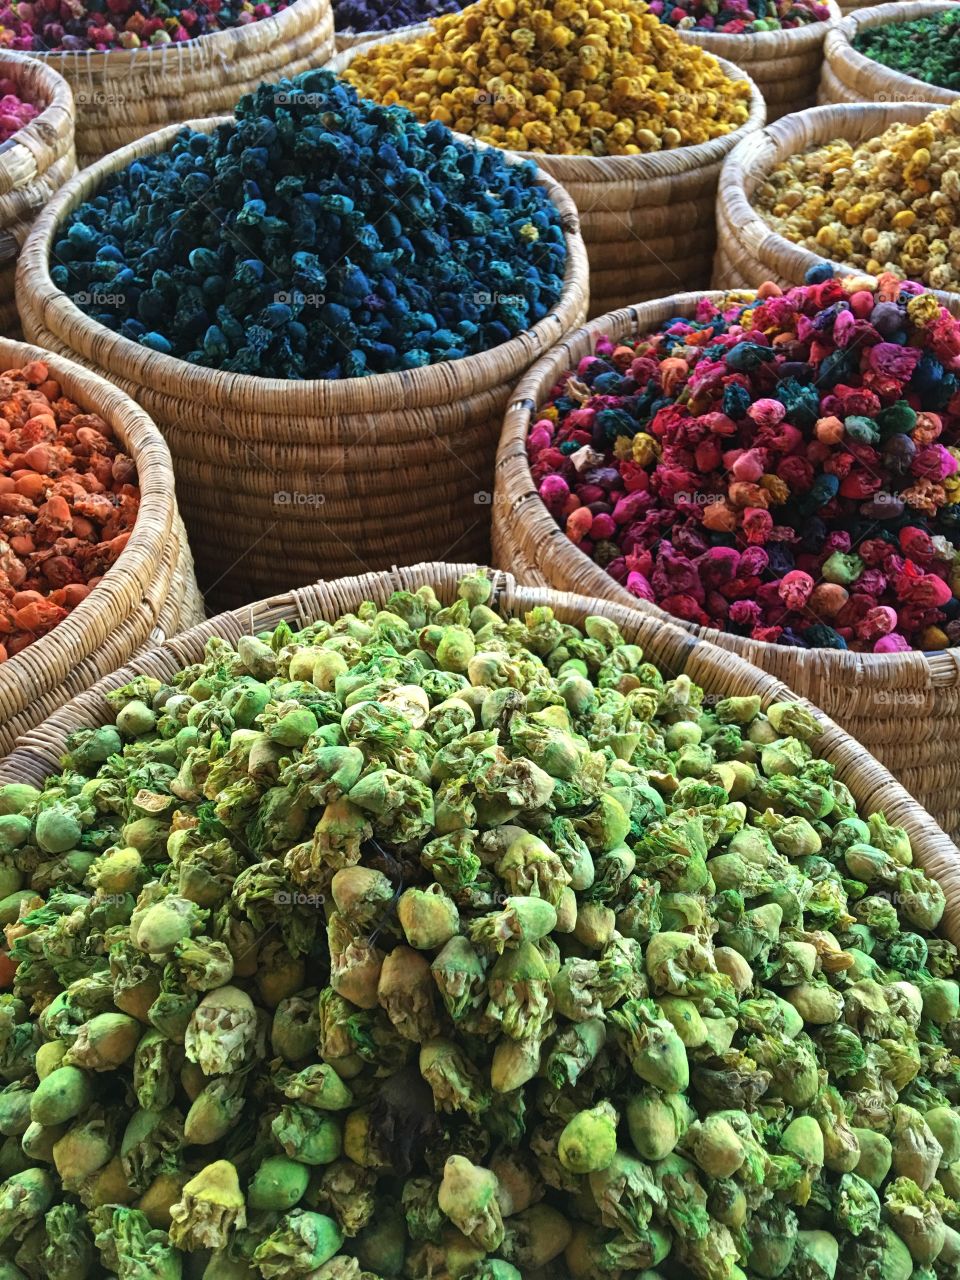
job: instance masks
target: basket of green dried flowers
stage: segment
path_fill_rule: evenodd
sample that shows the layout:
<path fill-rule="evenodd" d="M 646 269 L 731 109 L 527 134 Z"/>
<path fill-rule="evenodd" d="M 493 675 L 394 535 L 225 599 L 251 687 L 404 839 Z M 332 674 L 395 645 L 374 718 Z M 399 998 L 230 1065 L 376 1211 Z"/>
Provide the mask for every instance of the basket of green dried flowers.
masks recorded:
<path fill-rule="evenodd" d="M 25 737 L 0 768 L 8 994 L 0 996 L 0 1256 L 26 1276 L 151 1272 L 293 1280 L 361 1280 L 454 1275 L 467 1280 L 574 1280 L 660 1272 L 716 1280 L 772 1275 L 910 1276 L 919 1257 L 947 1276 L 960 1260 L 958 1014 L 958 851 L 899 785 L 836 726 L 769 676 L 674 626 L 610 603 L 528 588 L 471 566 L 427 564 L 308 587 L 214 619 L 118 672 Z"/>

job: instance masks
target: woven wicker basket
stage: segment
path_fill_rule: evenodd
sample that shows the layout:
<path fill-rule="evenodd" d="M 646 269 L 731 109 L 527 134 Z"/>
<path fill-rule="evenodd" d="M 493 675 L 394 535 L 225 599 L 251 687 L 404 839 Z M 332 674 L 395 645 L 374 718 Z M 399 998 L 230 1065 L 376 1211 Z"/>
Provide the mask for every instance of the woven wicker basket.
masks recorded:
<path fill-rule="evenodd" d="M 333 15 L 330 0 L 296 0 L 285 9 L 264 19 L 185 42 L 158 47 L 104 52 L 49 51 L 29 54 L 59 72 L 72 86 L 77 109 L 76 146 L 82 167 L 166 125 L 230 111 L 240 97 L 263 82 L 291 76 L 322 65 L 334 51 Z"/>
<path fill-rule="evenodd" d="M 142 499 L 138 517 L 126 548 L 93 591 L 54 629 L 0 665 L 0 752 L 9 749 L 17 735 L 39 724 L 56 709 L 140 651 L 196 624 L 205 615 L 193 572 L 192 559 L 174 497 L 174 479 L 169 453 L 154 423 L 140 408 L 108 382 L 71 362 L 34 347 L 0 338 L 0 368 L 17 368 L 34 359 L 45 360 L 67 396 L 108 421 L 137 466 Z"/>
<path fill-rule="evenodd" d="M 380 32 L 336 32 L 335 39 L 336 54 L 364 45 L 382 42 L 389 34 L 389 39 L 406 39 L 426 29 L 426 24 L 411 24 L 397 28 L 390 33 Z"/>
<path fill-rule="evenodd" d="M 842 15 L 845 17 L 850 14 L 869 7 L 874 7 L 875 0 L 838 0 L 838 6 Z M 890 3 L 894 0 L 881 0 L 882 3 Z"/>
<path fill-rule="evenodd" d="M 0 333 L 12 337 L 19 336 L 19 322 L 14 296 L 16 259 L 34 218 L 56 189 L 76 172 L 76 157 L 74 145 L 74 103 L 69 84 L 54 71 L 18 54 L 0 51 L 0 78 L 12 79 L 20 97 L 43 109 L 37 117 L 12 137 L 0 150 Z"/>
<path fill-rule="evenodd" d="M 948 104 L 959 96 L 956 92 L 923 82 L 890 69 L 855 49 L 853 43 L 857 36 L 874 27 L 906 22 L 955 8 L 957 0 L 909 0 L 909 2 L 886 3 L 867 8 L 860 8 L 831 30 L 825 42 L 821 80 L 817 99 L 820 104 L 845 103 L 897 103 L 923 101 L 943 105 Z"/>
<path fill-rule="evenodd" d="M 751 78 L 763 94 L 767 107 L 767 119 L 772 121 L 815 104 L 824 53 L 824 40 L 828 32 L 842 18 L 836 0 L 826 0 L 831 14 L 830 20 L 785 30 L 735 35 L 698 31 L 680 31 L 681 38 L 735 64 Z"/>
<path fill-rule="evenodd" d="M 572 201 L 547 174 L 539 177 L 561 212 L 569 249 L 564 290 L 556 309 L 531 330 L 488 352 L 416 370 L 361 379 L 296 382 L 217 372 L 159 354 L 116 336 L 86 317 L 51 282 L 48 266 L 51 244 L 64 217 L 99 187 L 105 176 L 139 156 L 163 149 L 178 131 L 174 127 L 147 138 L 78 175 L 45 210 L 25 248 L 18 283 L 22 319 L 30 338 L 107 374 L 155 417 L 175 460 L 179 501 L 197 556 L 201 584 L 224 606 L 283 587 L 312 581 L 321 567 L 333 575 L 457 552 L 483 559 L 488 553 L 493 461 L 502 415 L 513 385 L 524 370 L 586 316 L 588 265 Z M 217 119 L 192 123 L 209 132 Z"/>
<path fill-rule="evenodd" d="M 104 723 L 113 716 L 104 694 L 142 673 L 167 679 L 184 666 L 201 658 L 206 640 L 216 634 L 234 644 L 240 636 L 270 629 L 285 619 L 297 627 L 319 618 L 333 619 L 369 599 L 383 604 L 393 591 L 431 584 L 445 604 L 455 598 L 458 579 L 476 565 L 431 563 L 315 584 L 214 618 L 142 656 L 50 716 L 43 725 L 21 737 L 15 750 L 0 764 L 0 782 L 27 781 L 36 784 L 55 771 L 68 734 L 80 727 Z M 673 675 L 684 672 L 711 693 L 726 695 L 760 694 L 763 705 L 797 696 L 775 678 L 667 621 L 613 602 L 519 585 L 509 573 L 494 574 L 497 607 L 516 617 L 536 606 L 549 604 L 563 621 L 581 623 L 588 614 L 600 614 L 617 622 L 629 642 L 641 644 L 648 658 Z M 847 784 L 865 813 L 882 809 L 890 821 L 904 826 L 910 834 L 916 862 L 938 879 L 948 891 L 944 931 L 960 943 L 960 892 L 960 853 L 943 832 L 877 761 L 843 731 L 821 714 L 825 729 L 817 751 L 836 766 L 838 777 Z"/>
<path fill-rule="evenodd" d="M 753 84 L 749 120 L 732 134 L 705 143 L 647 155 L 624 157 L 563 156 L 529 152 L 510 153 L 531 160 L 554 177 L 566 190 L 577 206 L 590 266 L 590 314 L 599 314 L 630 302 L 658 297 L 674 289 L 708 287 L 716 237 L 714 212 L 719 176 L 725 159 L 740 140 L 762 128 L 766 114 L 762 96 Z M 340 73 L 358 52 L 368 52 L 366 44 L 336 55 L 329 67 Z M 742 70 L 720 59 L 724 72 L 733 79 L 746 79 Z M 409 30 L 376 43 L 390 43 L 412 37 Z"/>
<path fill-rule="evenodd" d="M 955 839 L 960 832 L 960 648 L 933 654 L 872 655 L 832 650 L 804 650 L 757 642 L 680 622 L 654 605 L 635 599 L 569 540 L 542 503 L 529 468 L 525 443 L 533 414 L 562 376 L 593 350 L 598 336 L 620 337 L 647 332 L 674 316 L 691 315 L 702 294 L 684 294 L 611 313 L 578 330 L 538 362 L 520 382 L 506 415 L 497 460 L 493 531 L 493 563 L 510 568 L 523 582 L 610 599 L 635 610 L 648 626 L 667 625 L 708 640 L 770 673 L 821 708 L 885 764 Z"/>
<path fill-rule="evenodd" d="M 894 123 L 916 124 L 935 108 L 932 104 L 902 102 L 884 105 L 866 104 L 821 106 L 783 119 L 742 141 L 727 160 L 721 179 L 716 212 L 718 240 L 712 283 L 714 288 L 751 288 L 768 279 L 785 286 L 802 283 L 808 268 L 825 260 L 825 254 L 811 252 L 777 233 L 751 203 L 754 192 L 775 166 L 792 156 L 841 137 L 857 144 L 877 135 Z M 960 293 L 933 291 L 954 313 L 960 315 Z M 837 264 L 843 269 L 863 276 L 863 271 L 848 264 Z"/>

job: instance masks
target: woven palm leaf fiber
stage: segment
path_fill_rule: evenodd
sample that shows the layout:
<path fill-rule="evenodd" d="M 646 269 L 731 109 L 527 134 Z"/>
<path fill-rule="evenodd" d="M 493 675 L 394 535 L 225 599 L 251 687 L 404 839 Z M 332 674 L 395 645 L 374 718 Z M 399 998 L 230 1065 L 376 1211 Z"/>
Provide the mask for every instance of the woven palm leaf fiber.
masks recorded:
<path fill-rule="evenodd" d="M 0 150 L 0 333 L 12 337 L 19 336 L 19 321 L 14 296 L 14 283 L 16 259 L 34 218 L 57 189 L 77 171 L 74 142 L 74 103 L 69 84 L 54 71 L 14 53 L 0 50 L 0 78 L 11 81 L 20 99 L 40 108 L 39 114 L 14 134 Z"/>
<path fill-rule="evenodd" d="M 939 652 L 863 653 L 833 649 L 803 649 L 760 642 L 678 620 L 654 604 L 634 597 L 571 541 L 541 499 L 528 462 L 527 439 L 536 409 L 549 399 L 560 378 L 594 350 L 600 337 L 616 340 L 655 331 L 665 320 L 694 314 L 703 294 L 683 294 L 615 311 L 576 331 L 540 360 L 517 385 L 505 418 L 497 458 L 493 534 L 493 561 L 532 586 L 601 597 L 632 611 L 649 627 L 657 624 L 683 629 L 693 643 L 705 641 L 763 670 L 824 710 L 869 752 L 874 754 L 955 840 L 960 834 L 960 651 L 952 647 Z"/>

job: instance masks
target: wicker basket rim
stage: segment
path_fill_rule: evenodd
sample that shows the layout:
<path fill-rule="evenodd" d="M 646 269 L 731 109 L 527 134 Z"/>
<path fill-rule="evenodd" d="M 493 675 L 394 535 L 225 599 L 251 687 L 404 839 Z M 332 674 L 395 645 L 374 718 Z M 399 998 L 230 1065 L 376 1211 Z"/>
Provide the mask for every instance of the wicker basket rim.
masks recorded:
<path fill-rule="evenodd" d="M 499 380 L 516 376 L 530 364 L 530 350 L 546 350 L 559 319 L 562 333 L 577 314 L 587 290 L 588 266 L 576 207 L 565 189 L 544 170 L 537 170 L 536 183 L 545 189 L 559 213 L 568 249 L 562 291 L 552 311 L 530 329 L 487 351 L 418 369 L 336 381 L 280 379 L 217 371 L 149 350 L 106 329 L 88 318 L 54 285 L 49 273 L 49 248 L 60 224 L 106 177 L 135 159 L 164 149 L 185 127 L 209 133 L 234 119 L 227 115 L 169 125 L 97 161 L 62 186 L 38 217 L 20 255 L 16 284 L 27 292 L 48 329 L 62 337 L 51 311 L 60 311 L 71 324 L 71 345 L 82 355 L 104 365 L 109 362 L 115 371 L 159 392 L 174 386 L 181 397 L 192 397 L 219 407 L 246 408 L 267 402 L 278 411 L 336 414 L 358 410 L 358 397 L 367 413 L 392 408 L 398 403 L 434 403 L 434 399 L 467 396 L 489 384 L 491 368 L 496 370 Z M 510 164 L 521 162 L 508 153 L 503 153 Z"/>
<path fill-rule="evenodd" d="M 75 108 L 73 94 L 69 83 L 56 71 L 14 51 L 0 50 L 0 73 L 15 81 L 26 75 L 35 76 L 35 84 L 30 88 L 40 90 L 43 96 L 43 106 L 38 115 L 15 133 L 6 143 L 0 145 L 0 173 L 12 167 L 11 162 L 18 149 L 27 151 L 32 160 L 17 179 L 2 185 L 5 191 L 15 190 L 35 180 L 38 172 L 36 155 L 51 154 L 49 132 L 61 133 L 63 118 L 71 122 L 70 137 L 64 153 L 72 148 L 73 123 Z M 32 105 L 39 106 L 41 102 L 34 100 Z"/>
<path fill-rule="evenodd" d="M 315 7 L 315 0 L 293 0 L 285 8 L 254 22 L 198 36 L 186 41 L 132 49 L 96 50 L 46 50 L 24 53 L 28 58 L 57 67 L 69 65 L 71 73 L 92 72 L 126 65 L 132 74 L 151 58 L 182 61 L 187 54 L 199 53 L 201 62 L 209 54 L 217 54 L 216 44 L 222 46 L 219 56 L 231 60 L 244 51 L 245 46 L 262 43 L 264 33 L 271 34 L 273 42 L 282 42 L 296 30 L 305 9 Z"/>
<path fill-rule="evenodd" d="M 661 623 L 682 630 L 754 665 L 753 659 L 781 647 L 686 622 L 663 610 L 659 605 L 633 597 L 568 539 L 543 504 L 529 466 L 525 442 L 533 414 L 560 372 L 570 369 L 582 355 L 593 351 L 597 338 L 645 332 L 673 316 L 691 315 L 700 301 L 752 296 L 752 291 L 734 289 L 680 294 L 607 313 L 575 330 L 527 370 L 507 408 L 497 459 L 495 505 L 518 513 L 522 505 L 524 520 L 535 523 L 537 542 L 550 543 L 552 557 L 569 565 L 586 585 L 587 593 L 610 598 L 624 606 L 656 617 Z M 871 672 L 910 671 L 912 686 L 960 686 L 960 646 L 941 651 L 882 654 L 826 649 L 813 651 L 823 669 L 833 668 L 824 678 L 846 680 L 868 677 Z M 514 474 L 505 475 L 507 465 Z M 727 648 L 733 641 L 737 651 Z M 857 279 L 869 279 L 857 272 Z"/>
<path fill-rule="evenodd" d="M 44 362 L 71 400 L 108 421 L 135 463 L 141 498 L 136 520 L 125 548 L 92 591 L 51 631 L 35 640 L 27 649 L 0 664 L 0 686 L 5 682 L 5 674 L 23 671 L 27 665 L 65 663 L 65 670 L 88 653 L 86 634 L 90 622 L 101 617 L 108 598 L 124 580 L 149 583 L 158 559 L 171 535 L 174 517 L 174 472 L 169 450 L 154 422 L 144 410 L 112 383 L 68 358 L 39 347 L 0 337 L 0 359 L 5 369 L 20 367 L 35 359 Z"/>
<path fill-rule="evenodd" d="M 395 28 L 388 32 L 361 32 L 345 29 L 341 30 L 335 29 L 335 36 L 366 43 L 381 43 L 386 37 L 403 39 L 408 38 L 413 34 L 428 30 L 429 22 L 407 24 L 399 28 Z M 354 47 L 352 43 L 336 51 L 338 55 Z M 325 66 L 329 69 L 332 58 Z"/>
<path fill-rule="evenodd" d="M 830 11 L 828 18 L 793 28 L 770 31 L 733 33 L 702 31 L 694 29 L 678 32 L 682 37 L 712 52 L 719 49 L 733 58 L 738 44 L 742 46 L 744 41 L 749 40 L 753 55 L 749 61 L 766 60 L 790 53 L 794 49 L 812 45 L 823 38 L 824 32 L 833 28 L 844 17 L 836 0 L 824 0 Z"/>
<path fill-rule="evenodd" d="M 766 117 L 766 105 L 761 91 L 747 72 L 733 62 L 717 56 L 717 60 L 728 79 L 746 81 L 750 89 L 750 108 L 747 120 L 736 129 L 721 137 L 665 151 L 624 157 L 569 155 L 556 155 L 542 152 L 501 149 L 503 154 L 533 163 L 562 182 L 637 182 L 668 178 L 721 161 L 742 138 L 762 127 Z M 338 51 L 326 66 L 337 74 L 341 73 L 355 57 L 368 53 L 377 45 L 401 43 L 431 29 L 430 23 L 399 29 L 384 38 L 363 42 Z M 481 139 L 457 133 L 457 137 L 469 144 L 482 143 Z"/>
<path fill-rule="evenodd" d="M 49 769 L 70 730 L 106 720 L 110 712 L 104 693 L 121 686 L 142 671 L 169 675 L 201 657 L 206 639 L 219 634 L 230 640 L 274 626 L 283 619 L 301 624 L 354 608 L 367 598 L 384 602 L 393 590 L 432 585 L 442 600 L 453 599 L 459 577 L 478 568 L 474 565 L 423 563 L 413 566 L 312 585 L 263 600 L 206 621 L 132 661 L 67 704 L 37 728 L 22 735 L 13 751 L 0 765 L 0 781 L 37 777 L 38 761 Z M 494 570 L 490 571 L 496 594 L 495 604 L 513 617 L 532 607 L 549 604 L 561 618 L 581 620 L 591 613 L 613 618 L 627 637 L 640 641 L 654 659 L 676 672 L 691 669 L 697 683 L 724 692 L 748 688 L 760 694 L 763 707 L 780 700 L 802 701 L 786 685 L 768 674 L 672 624 L 626 609 L 611 601 L 519 585 L 510 573 Z M 870 769 L 870 787 L 857 775 L 851 778 L 851 790 L 863 808 L 883 805 L 890 819 L 908 828 L 918 860 L 944 883 L 960 877 L 960 852 L 933 820 L 884 768 L 820 710 L 811 707 L 825 729 L 817 749 L 841 771 Z M 960 895 L 948 894 L 950 904 L 945 920 L 954 936 L 960 938 Z"/>
<path fill-rule="evenodd" d="M 922 100 L 924 93 L 931 91 L 953 98 L 960 97 L 959 92 L 925 82 L 888 67 L 856 49 L 852 42 L 861 31 L 885 25 L 904 23 L 956 8 L 956 0 L 898 0 L 898 2 L 877 5 L 851 12 L 828 33 L 825 51 L 826 58 L 842 58 L 854 71 L 877 77 L 883 88 L 891 93 L 895 100 L 902 95 L 917 95 L 906 100 Z M 882 101 L 879 93 L 874 101 Z"/>
<path fill-rule="evenodd" d="M 838 271 L 868 278 L 868 273 L 851 264 L 839 262 L 808 250 L 780 235 L 750 203 L 748 186 L 767 174 L 773 166 L 793 155 L 837 138 L 872 137 L 876 129 L 867 134 L 861 127 L 875 117 L 877 127 L 887 128 L 894 123 L 917 124 L 933 111 L 943 109 L 942 104 L 918 102 L 896 103 L 896 120 L 885 119 L 893 104 L 866 103 L 821 105 L 783 117 L 741 141 L 726 160 L 720 179 L 717 208 L 718 220 L 736 228 L 738 237 L 744 242 L 764 246 L 764 255 L 791 256 L 805 269 L 828 260 Z M 960 292 L 928 289 L 955 314 L 960 315 Z"/>

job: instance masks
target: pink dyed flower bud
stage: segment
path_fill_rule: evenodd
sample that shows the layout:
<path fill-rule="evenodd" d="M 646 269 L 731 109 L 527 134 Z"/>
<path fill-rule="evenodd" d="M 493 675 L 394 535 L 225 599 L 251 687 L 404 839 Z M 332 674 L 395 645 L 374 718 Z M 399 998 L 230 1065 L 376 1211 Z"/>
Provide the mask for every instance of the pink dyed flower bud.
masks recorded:
<path fill-rule="evenodd" d="M 787 606 L 792 609 L 800 609 L 806 604 L 812 593 L 815 585 L 813 578 L 801 571 L 795 570 L 787 573 L 779 583 L 778 594 Z"/>

